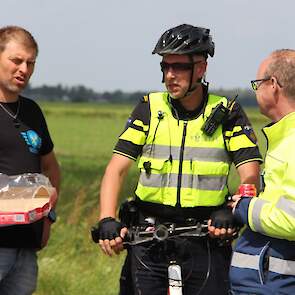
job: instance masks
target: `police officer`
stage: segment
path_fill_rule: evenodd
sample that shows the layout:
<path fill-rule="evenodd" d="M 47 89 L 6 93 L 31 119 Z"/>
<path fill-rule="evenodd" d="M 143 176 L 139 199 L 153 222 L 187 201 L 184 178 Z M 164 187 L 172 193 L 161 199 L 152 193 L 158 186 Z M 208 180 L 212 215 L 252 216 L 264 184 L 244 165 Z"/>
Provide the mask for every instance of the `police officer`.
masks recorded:
<path fill-rule="evenodd" d="M 263 129 L 268 145 L 265 161 L 264 181 L 265 185 L 264 191 L 259 194 L 258 198 L 250 198 L 237 195 L 232 198 L 236 201 L 232 204 L 236 218 L 242 223 L 247 225 L 246 229 L 237 242 L 233 255 L 230 274 L 233 294 L 295 294 L 295 182 L 294 178 L 295 172 L 295 159 L 293 155 L 293 149 L 295 142 L 295 50 L 277 50 L 265 59 L 259 67 L 256 80 L 251 81 L 261 112 L 272 120 L 272 123 Z"/>
<path fill-rule="evenodd" d="M 145 224 L 152 216 L 156 224 L 170 222 L 179 225 L 184 225 L 188 219 L 202 222 L 209 219 L 210 238 L 202 239 L 190 239 L 175 242 L 174 249 L 178 249 L 177 258 L 182 264 L 184 287 L 184 294 L 195 294 L 202 289 L 203 294 L 228 294 L 228 270 L 230 261 L 231 249 L 227 243 L 221 247 L 216 238 L 228 238 L 234 233 L 233 217 L 229 209 L 223 205 L 228 194 L 227 181 L 231 163 L 235 164 L 242 183 L 253 183 L 258 185 L 259 163 L 261 159 L 250 123 L 238 103 L 229 103 L 227 98 L 208 93 L 208 84 L 203 78 L 207 68 L 207 58 L 214 55 L 214 46 L 209 29 L 184 24 L 168 30 L 161 36 L 152 53 L 159 54 L 162 58 L 160 65 L 167 92 L 151 93 L 143 98 L 133 111 L 115 147 L 113 156 L 107 167 L 101 184 L 100 201 L 99 243 L 102 250 L 107 255 L 118 254 L 122 249 L 122 239 L 128 230 L 116 218 L 116 210 L 119 194 L 124 178 L 133 162 L 137 160 L 137 164 L 140 171 L 135 202 L 139 212 L 138 224 Z M 121 281 L 121 294 L 132 294 L 130 290 L 125 291 L 127 282 L 126 271 L 130 267 L 134 294 L 167 294 L 167 263 L 166 259 L 169 249 L 158 243 L 154 245 L 142 245 L 133 247 L 127 258 L 128 262 L 123 269 Z"/>

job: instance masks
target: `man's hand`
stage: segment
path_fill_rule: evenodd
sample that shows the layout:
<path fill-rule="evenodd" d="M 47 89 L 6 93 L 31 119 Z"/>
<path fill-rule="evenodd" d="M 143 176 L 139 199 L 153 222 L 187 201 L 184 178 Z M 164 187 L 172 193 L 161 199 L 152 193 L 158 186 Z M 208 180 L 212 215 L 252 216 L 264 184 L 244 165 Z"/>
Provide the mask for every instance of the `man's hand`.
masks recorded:
<path fill-rule="evenodd" d="M 230 201 L 228 204 L 228 208 L 229 206 L 232 210 L 232 212 L 233 214 L 238 203 L 242 197 L 242 195 L 238 194 L 236 195 L 231 196 Z"/>
<path fill-rule="evenodd" d="M 123 249 L 124 251 L 123 244 L 123 240 L 128 231 L 126 227 L 123 227 L 120 232 L 120 236 L 110 240 L 111 239 L 106 239 L 102 240 L 102 239 L 99 240 L 99 244 L 103 252 L 107 255 L 112 256 L 113 254 L 114 253 L 118 255 Z"/>
<path fill-rule="evenodd" d="M 208 221 L 208 229 L 210 237 L 215 238 L 228 239 L 233 237 L 233 236 L 236 232 L 236 230 L 234 222 L 234 217 L 230 209 L 228 208 L 223 208 L 212 213 L 209 220 Z"/>
<path fill-rule="evenodd" d="M 108 217 L 103 219 L 99 222 L 98 227 L 94 234 L 92 233 L 93 240 L 96 242 L 98 241 L 101 248 L 103 252 L 107 255 L 112 256 L 114 252 L 117 256 L 123 249 L 123 240 L 125 236 L 128 231 L 122 224 L 111 217 Z"/>

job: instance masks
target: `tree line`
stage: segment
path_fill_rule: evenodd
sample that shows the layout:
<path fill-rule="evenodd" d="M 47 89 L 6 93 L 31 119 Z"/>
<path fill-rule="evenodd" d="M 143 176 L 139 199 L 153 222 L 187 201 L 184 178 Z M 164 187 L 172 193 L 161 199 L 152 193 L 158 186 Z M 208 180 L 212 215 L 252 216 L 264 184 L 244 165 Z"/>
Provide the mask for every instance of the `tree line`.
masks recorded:
<path fill-rule="evenodd" d="M 51 86 L 45 85 L 37 87 L 33 87 L 29 84 L 23 93 L 24 95 L 37 100 L 55 101 L 76 102 L 89 102 L 112 103 L 135 103 L 142 97 L 150 91 L 144 91 L 126 92 L 119 90 L 111 91 L 97 92 L 90 88 L 81 85 L 70 87 L 64 86 L 59 84 L 55 86 Z M 252 90 L 248 89 L 234 88 L 236 89 L 219 89 L 213 89 L 209 92 L 228 97 L 230 99 L 234 98 L 238 93 L 238 102 L 244 106 L 257 106 L 255 94 Z"/>

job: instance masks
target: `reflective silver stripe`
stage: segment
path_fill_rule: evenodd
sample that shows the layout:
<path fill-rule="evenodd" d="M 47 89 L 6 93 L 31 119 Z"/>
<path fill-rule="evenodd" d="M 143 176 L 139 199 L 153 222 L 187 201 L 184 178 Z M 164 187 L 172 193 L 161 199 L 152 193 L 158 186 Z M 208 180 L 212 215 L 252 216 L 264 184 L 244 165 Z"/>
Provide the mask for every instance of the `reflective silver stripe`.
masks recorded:
<path fill-rule="evenodd" d="M 229 162 L 228 156 L 224 148 L 211 148 L 205 147 L 207 148 L 197 147 L 185 147 L 184 152 L 184 160 L 190 160 L 192 159 L 207 162 Z M 171 155 L 173 160 L 179 160 L 180 147 L 176 147 L 160 145 L 145 145 L 143 148 L 143 156 L 147 157 L 151 157 L 159 159 L 167 159 L 171 153 Z"/>
<path fill-rule="evenodd" d="M 281 196 L 279 200 L 276 205 L 277 208 L 282 210 L 294 218 L 295 218 L 295 202 L 289 199 L 288 200 L 285 196 Z"/>
<path fill-rule="evenodd" d="M 257 270 L 259 270 L 259 264 L 260 256 L 258 255 L 253 255 L 236 252 L 234 252 L 232 257 L 231 266 L 242 268 L 247 268 Z M 295 277 L 295 261 L 290 260 L 286 260 L 270 256 L 269 259 L 269 271 L 284 275 L 294 275 Z"/>
<path fill-rule="evenodd" d="M 255 202 L 252 213 L 252 220 L 256 231 L 261 233 L 265 233 L 262 226 L 261 221 L 260 215 L 263 205 L 267 203 L 267 201 L 262 199 L 258 198 Z M 290 200 L 283 196 L 281 196 L 275 207 L 281 210 L 282 210 L 294 218 L 295 218 L 295 202 Z"/>
<path fill-rule="evenodd" d="M 227 180 L 227 176 L 206 176 L 183 174 L 182 177 L 182 188 L 193 188 L 197 189 L 206 190 L 218 191 L 223 190 L 226 185 Z M 139 181 L 143 186 L 150 187 L 177 187 L 178 179 L 178 174 L 155 174 L 147 175 L 145 172 L 140 175 Z"/>
<path fill-rule="evenodd" d="M 295 261 L 288 260 L 284 260 L 279 258 L 274 257 L 270 257 L 269 262 L 269 271 L 271 271 L 279 274 L 288 275 L 295 275 Z"/>
<path fill-rule="evenodd" d="M 253 255 L 236 252 L 234 252 L 232 257 L 231 266 L 242 268 L 248 268 L 258 270 L 259 268 L 259 256 L 257 255 Z"/>
<path fill-rule="evenodd" d="M 262 226 L 260 217 L 260 213 L 263 206 L 263 205 L 267 203 L 267 201 L 262 199 L 257 198 L 253 207 L 252 216 L 253 225 L 254 225 L 256 231 L 261 233 L 265 233 Z"/>

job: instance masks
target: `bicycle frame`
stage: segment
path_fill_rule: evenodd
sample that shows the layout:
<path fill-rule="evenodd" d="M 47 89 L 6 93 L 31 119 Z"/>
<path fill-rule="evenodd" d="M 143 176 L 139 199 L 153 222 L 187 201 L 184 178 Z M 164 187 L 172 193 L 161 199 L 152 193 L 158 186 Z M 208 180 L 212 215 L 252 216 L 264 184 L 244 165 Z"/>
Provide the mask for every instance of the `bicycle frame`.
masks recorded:
<path fill-rule="evenodd" d="M 170 261 L 170 263 L 168 267 L 168 284 L 169 282 L 168 291 L 167 295 L 182 295 L 182 289 L 183 285 L 182 284 L 181 267 L 180 265 L 175 262 L 177 261 Z"/>

